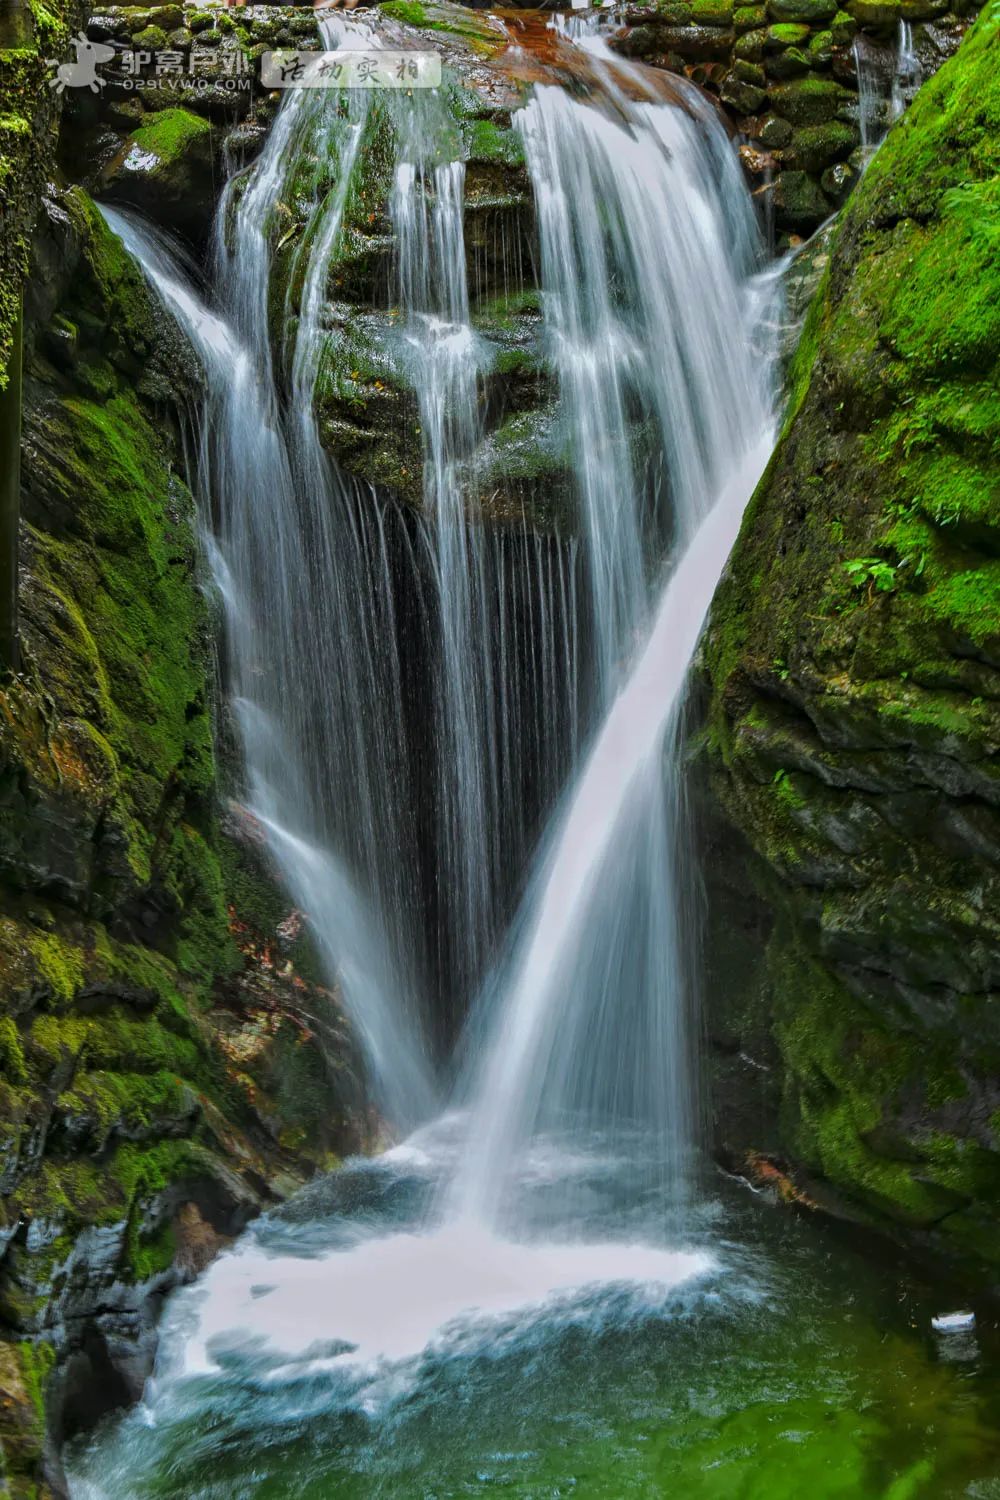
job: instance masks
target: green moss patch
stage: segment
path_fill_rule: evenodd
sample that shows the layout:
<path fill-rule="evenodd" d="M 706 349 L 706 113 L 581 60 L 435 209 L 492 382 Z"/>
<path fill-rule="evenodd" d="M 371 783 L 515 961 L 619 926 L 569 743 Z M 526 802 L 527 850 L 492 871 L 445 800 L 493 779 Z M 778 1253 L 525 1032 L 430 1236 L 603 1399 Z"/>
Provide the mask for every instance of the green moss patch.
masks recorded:
<path fill-rule="evenodd" d="M 181 107 L 176 107 L 157 111 L 149 115 L 130 139 L 133 147 L 143 154 L 152 154 L 167 168 L 183 159 L 195 145 L 211 138 L 211 124 L 203 117 Z"/>

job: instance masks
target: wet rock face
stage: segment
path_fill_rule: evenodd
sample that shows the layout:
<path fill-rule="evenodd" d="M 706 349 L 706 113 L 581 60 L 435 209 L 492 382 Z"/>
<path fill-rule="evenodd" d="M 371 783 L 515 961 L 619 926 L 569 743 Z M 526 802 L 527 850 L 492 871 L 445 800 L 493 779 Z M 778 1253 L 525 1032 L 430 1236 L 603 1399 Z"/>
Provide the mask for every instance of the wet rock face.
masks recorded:
<path fill-rule="evenodd" d="M 440 52 L 445 79 L 436 133 L 462 167 L 462 233 L 472 335 L 478 342 L 477 433 L 462 482 L 470 514 L 498 523 L 527 524 L 540 531 L 566 522 L 570 503 L 569 464 L 555 418 L 556 387 L 546 358 L 537 269 L 534 202 L 515 116 L 527 92 L 493 61 L 508 45 L 496 22 L 455 5 L 392 4 L 380 7 L 378 26 L 385 45 L 430 47 Z M 321 329 L 324 343 L 314 398 L 321 439 L 342 469 L 419 507 L 424 504 L 425 435 L 421 422 L 420 320 L 433 310 L 400 306 L 400 245 L 390 208 L 399 146 L 398 120 L 376 100 L 370 111 L 340 231 L 330 259 Z M 308 162 L 301 181 L 291 180 L 283 196 L 271 291 L 274 346 L 291 349 L 301 315 L 305 271 L 317 210 L 332 182 L 307 181 Z M 434 211 L 436 162 L 430 162 L 418 191 L 427 212 Z"/>
<path fill-rule="evenodd" d="M 997 530 L 1000 501 L 996 225 L 1000 102 L 995 65 L 1000 18 L 992 8 L 890 136 L 846 211 L 793 368 L 790 414 L 778 451 L 754 500 L 714 610 L 704 654 L 711 685 L 707 739 L 712 795 L 729 822 L 711 831 L 710 879 L 725 886 L 724 865 L 744 871 L 731 926 L 714 929 L 710 947 L 730 976 L 714 998 L 716 1039 L 771 1071 L 773 1106 L 759 1128 L 829 1196 L 995 1280 L 1000 1176 L 1000 1043 L 996 999 L 1000 974 L 1000 805 L 997 792 L 998 700 Z M 719 1129 L 731 1157 L 757 1144 L 746 1124 L 735 1124 L 722 1097 Z"/>
<path fill-rule="evenodd" d="M 740 152 L 762 210 L 781 241 L 808 235 L 843 203 L 859 177 L 861 136 L 858 67 L 854 52 L 856 41 L 864 50 L 865 66 L 875 84 L 875 126 L 885 128 L 896 63 L 900 22 L 911 23 L 922 74 L 929 77 L 955 49 L 977 5 L 963 2 L 950 8 L 943 0 L 849 0 L 841 7 L 833 0 L 771 0 L 755 5 L 732 4 L 729 0 L 664 0 L 661 4 L 624 7 L 624 27 L 611 42 L 624 56 L 684 74 L 716 96 L 746 141 Z"/>
<path fill-rule="evenodd" d="M 66 52 L 70 35 L 82 24 L 86 10 L 82 0 L 55 0 L 42 11 L 44 26 L 36 18 L 36 10 L 18 2 L 0 7 L 0 155 L 3 161 L 3 233 L 0 237 L 0 392 L 6 389 L 10 356 L 19 313 L 21 288 L 29 265 L 32 234 L 41 193 L 52 170 L 59 115 L 63 100 L 57 89 L 48 88 L 51 71 L 45 57 Z"/>
<path fill-rule="evenodd" d="M 368 18 L 386 45 L 435 49 L 442 57 L 457 154 L 465 161 L 464 232 L 472 323 L 483 344 L 485 366 L 480 394 L 481 442 L 468 476 L 469 506 L 499 522 L 528 520 L 545 530 L 563 520 L 568 502 L 567 464 L 554 423 L 554 390 L 545 365 L 535 266 L 534 205 L 513 114 L 526 95 L 502 69 L 489 65 L 508 45 L 499 23 L 456 4 L 389 0 Z M 200 255 L 209 239 L 220 188 L 235 163 L 249 163 L 265 139 L 277 100 L 261 92 L 258 64 L 264 48 L 314 49 L 320 45 L 314 14 L 288 6 L 260 5 L 233 10 L 183 8 L 184 37 L 177 32 L 173 8 L 106 7 L 91 16 L 87 34 L 116 48 L 101 99 L 72 99 L 72 128 L 63 133 L 65 167 L 102 199 L 135 208 L 176 233 Z M 322 441 L 344 470 L 420 506 L 423 499 L 423 447 L 415 369 L 398 305 L 398 251 L 389 209 L 397 144 L 390 117 L 375 107 L 331 264 L 323 320 L 326 341 L 315 395 Z M 272 302 L 275 348 L 287 347 L 301 313 L 302 245 L 308 238 L 319 187 L 304 178 L 291 182 L 278 211 Z M 157 63 L 163 49 L 178 62 L 162 75 Z"/>

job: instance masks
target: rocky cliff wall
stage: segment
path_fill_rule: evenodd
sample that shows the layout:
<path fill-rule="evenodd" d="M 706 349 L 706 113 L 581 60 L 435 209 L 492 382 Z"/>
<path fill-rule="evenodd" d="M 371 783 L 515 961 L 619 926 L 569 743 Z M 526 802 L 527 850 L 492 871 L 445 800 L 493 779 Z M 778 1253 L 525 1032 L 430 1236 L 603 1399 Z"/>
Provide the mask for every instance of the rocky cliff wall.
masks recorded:
<path fill-rule="evenodd" d="M 965 41 L 889 135 L 845 213 L 793 367 L 791 405 L 779 448 L 751 505 L 703 647 L 710 694 L 704 749 L 714 803 L 728 821 L 710 827 L 709 875 L 715 892 L 709 947 L 718 1139 L 729 1160 L 768 1148 L 794 1166 L 806 1190 L 995 1280 L 1000 1260 L 1000 1029 L 1000 809 L 997 786 L 1000 733 L 1000 547 L 1000 285 L 1000 8 L 993 0 Z"/>

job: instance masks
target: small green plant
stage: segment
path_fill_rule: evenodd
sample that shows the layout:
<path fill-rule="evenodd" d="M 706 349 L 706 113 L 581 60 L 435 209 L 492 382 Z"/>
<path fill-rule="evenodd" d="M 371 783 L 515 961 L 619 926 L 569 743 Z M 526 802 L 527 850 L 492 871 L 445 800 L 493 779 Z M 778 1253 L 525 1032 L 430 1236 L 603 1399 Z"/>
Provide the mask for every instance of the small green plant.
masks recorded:
<path fill-rule="evenodd" d="M 875 592 L 891 592 L 897 587 L 897 577 L 901 564 L 893 565 L 880 558 L 874 557 L 852 559 L 842 564 L 852 586 L 858 590 L 867 589 L 870 598 Z"/>
<path fill-rule="evenodd" d="M 772 668 L 781 681 L 785 681 L 788 679 L 790 670 L 785 660 L 780 657 L 775 657 L 772 661 Z"/>
<path fill-rule="evenodd" d="M 961 517 L 961 505 L 955 500 L 937 501 L 930 509 L 931 518 L 938 527 L 945 528 L 957 524 Z"/>

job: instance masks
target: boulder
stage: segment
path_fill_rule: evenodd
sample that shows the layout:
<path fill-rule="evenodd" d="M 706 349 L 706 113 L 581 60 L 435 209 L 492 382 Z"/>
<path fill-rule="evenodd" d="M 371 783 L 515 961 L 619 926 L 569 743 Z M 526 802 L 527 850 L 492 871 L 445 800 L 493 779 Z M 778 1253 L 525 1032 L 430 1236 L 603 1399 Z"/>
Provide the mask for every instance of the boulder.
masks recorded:
<path fill-rule="evenodd" d="M 109 201 L 130 205 L 174 229 L 196 244 L 204 241 L 210 228 L 219 183 L 218 156 L 220 145 L 208 120 L 186 108 L 175 106 L 146 115 L 138 129 L 133 132 L 102 174 L 102 186 Z"/>

